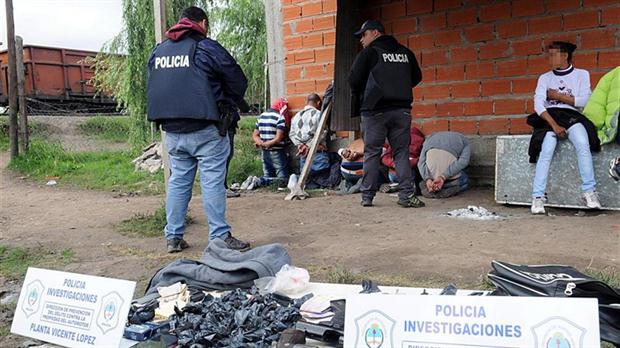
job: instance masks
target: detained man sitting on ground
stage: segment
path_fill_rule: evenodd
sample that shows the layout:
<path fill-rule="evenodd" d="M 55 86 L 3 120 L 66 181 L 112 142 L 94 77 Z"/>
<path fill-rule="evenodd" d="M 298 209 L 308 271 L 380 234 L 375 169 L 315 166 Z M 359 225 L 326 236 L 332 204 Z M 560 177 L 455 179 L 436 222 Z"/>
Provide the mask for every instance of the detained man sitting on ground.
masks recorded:
<path fill-rule="evenodd" d="M 412 179 L 415 184 L 419 179 L 419 174 L 417 167 L 424 141 L 424 134 L 417 128 L 412 125 L 410 134 L 411 140 L 409 147 L 409 161 L 412 171 Z M 380 190 L 382 192 L 388 193 L 397 192 L 398 182 L 399 182 L 395 166 L 393 155 L 393 150 L 390 145 L 386 142 L 381 159 L 383 165 L 388 168 L 388 173 L 389 183 L 381 185 Z"/>
<path fill-rule="evenodd" d="M 576 109 L 583 108 L 589 100 L 591 94 L 589 73 L 585 70 L 574 68 L 572 64 L 572 57 L 576 47 L 573 43 L 554 41 L 548 48 L 549 63 L 553 69 L 539 77 L 534 99 L 534 107 L 536 112 L 528 117 L 528 122 L 534 129 L 529 150 L 530 162 L 536 162 L 536 168 L 533 186 L 531 210 L 532 214 L 545 214 L 544 204 L 549 170 L 558 140 L 568 139 L 575 148 L 579 170 L 582 180 L 582 198 L 588 208 L 599 209 L 601 205 L 598 198 L 591 151 L 600 151 L 600 144 L 594 124 Z"/>
<path fill-rule="evenodd" d="M 297 113 L 292 119 L 289 137 L 292 142 L 297 148 L 297 154 L 300 159 L 300 169 L 303 169 L 310 148 L 321 118 L 321 99 L 316 93 L 308 95 L 306 101 L 306 105 L 303 110 Z M 310 177 L 315 174 L 329 170 L 330 166 L 329 156 L 327 151 L 327 147 L 325 142 L 326 132 L 323 133 L 311 166 Z"/>
<path fill-rule="evenodd" d="M 359 193 L 363 175 L 364 142 L 362 138 L 357 138 L 346 148 L 342 148 L 338 150 L 338 153 L 342 159 L 341 164 L 341 174 L 344 179 L 341 183 L 341 192 L 346 194 Z"/>
<path fill-rule="evenodd" d="M 285 148 L 285 132 L 286 128 L 284 116 L 280 113 L 279 104 L 275 101 L 274 104 L 257 118 L 256 127 L 253 134 L 253 140 L 257 148 L 261 149 L 263 169 L 263 177 L 250 176 L 241 184 L 241 190 L 250 190 L 262 186 L 270 185 L 275 182 L 278 186 L 278 189 L 285 189 L 288 178 L 288 157 Z"/>
<path fill-rule="evenodd" d="M 469 179 L 464 170 L 469 164 L 471 154 L 470 145 L 468 140 L 462 133 L 446 131 L 444 132 L 437 132 L 426 138 L 420 156 L 418 166 L 422 179 L 419 185 L 423 196 L 429 198 L 445 198 L 453 196 L 469 188 Z"/>

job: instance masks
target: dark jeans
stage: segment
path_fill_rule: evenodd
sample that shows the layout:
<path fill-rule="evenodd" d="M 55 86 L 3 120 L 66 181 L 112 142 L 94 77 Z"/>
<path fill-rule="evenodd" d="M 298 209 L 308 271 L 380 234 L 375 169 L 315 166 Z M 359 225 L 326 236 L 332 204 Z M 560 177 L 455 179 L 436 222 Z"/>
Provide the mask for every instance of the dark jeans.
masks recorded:
<path fill-rule="evenodd" d="M 230 146 L 230 152 L 227 158 L 226 167 L 226 177 L 224 182 L 225 184 L 225 188 L 227 189 L 229 188 L 228 183 L 228 174 L 229 166 L 234 154 L 234 144 L 235 130 L 230 130 L 229 128 L 228 135 Z"/>
<path fill-rule="evenodd" d="M 381 158 L 383 144 L 387 138 L 393 150 L 393 155 L 395 163 L 395 167 L 399 181 L 399 199 L 404 200 L 415 192 L 412 182 L 412 173 L 409 161 L 409 153 L 411 118 L 409 109 L 399 109 L 374 114 L 371 116 L 362 116 L 362 125 L 364 145 L 364 172 L 361 190 L 363 197 L 373 199 L 379 186 Z"/>

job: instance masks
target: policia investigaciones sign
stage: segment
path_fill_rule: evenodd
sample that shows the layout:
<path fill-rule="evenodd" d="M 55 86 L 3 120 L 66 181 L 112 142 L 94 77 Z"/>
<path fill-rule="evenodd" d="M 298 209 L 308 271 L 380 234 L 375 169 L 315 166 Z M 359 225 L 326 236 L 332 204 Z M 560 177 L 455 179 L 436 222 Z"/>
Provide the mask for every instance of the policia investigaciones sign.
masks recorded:
<path fill-rule="evenodd" d="M 68 347 L 118 347 L 121 339 L 135 286 L 135 282 L 34 268 L 29 268 L 20 295 L 11 328 L 12 333 L 30 337 Z"/>
<path fill-rule="evenodd" d="M 354 295 L 346 299 L 345 341 L 343 346 L 353 348 L 453 348 L 457 347 L 480 348 L 522 348 L 586 348 L 599 347 L 600 341 L 597 299 L 469 296 L 417 296 L 395 295 Z"/>

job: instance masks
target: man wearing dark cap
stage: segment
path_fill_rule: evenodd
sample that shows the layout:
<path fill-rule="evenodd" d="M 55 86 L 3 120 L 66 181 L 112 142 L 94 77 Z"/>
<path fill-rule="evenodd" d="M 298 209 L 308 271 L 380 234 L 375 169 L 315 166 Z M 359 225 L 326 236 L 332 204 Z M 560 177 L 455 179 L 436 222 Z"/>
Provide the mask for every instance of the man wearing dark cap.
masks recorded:
<path fill-rule="evenodd" d="M 544 214 L 545 193 L 550 166 L 558 140 L 568 139 L 573 145 L 576 151 L 579 170 L 582 180 L 582 193 L 581 197 L 588 208 L 599 209 L 601 205 L 598 198 L 591 151 L 600 151 L 600 142 L 597 135 L 595 126 L 579 111 L 585 106 L 591 95 L 589 71 L 574 68 L 572 64 L 572 56 L 576 48 L 574 44 L 567 42 L 555 41 L 548 46 L 548 56 L 552 70 L 539 77 L 535 93 L 534 102 L 535 113 L 528 117 L 528 122 L 534 129 L 529 151 L 530 157 L 530 162 L 536 162 L 536 170 L 533 185 L 531 214 Z"/>
<path fill-rule="evenodd" d="M 185 218 L 191 196 L 196 172 L 200 171 L 200 181 L 203 205 L 208 220 L 210 240 L 221 238 L 230 249 L 247 250 L 250 245 L 233 237 L 225 217 L 226 197 L 224 182 L 226 174 L 226 164 L 230 149 L 228 133 L 230 127 L 224 114 L 230 115 L 230 105 L 241 105 L 247 86 L 247 81 L 241 69 L 234 59 L 218 42 L 207 37 L 208 20 L 206 14 L 201 8 L 191 6 L 185 9 L 178 23 L 166 32 L 167 39 L 154 49 L 148 62 L 147 105 L 148 120 L 155 123 L 167 132 L 166 145 L 169 154 L 171 175 L 169 179 L 166 200 L 166 225 L 164 229 L 168 253 L 178 252 L 188 247 L 188 243 L 184 240 Z"/>
<path fill-rule="evenodd" d="M 386 35 L 382 24 L 375 20 L 367 20 L 355 34 L 364 48 L 357 56 L 350 71 L 349 80 L 355 105 L 354 116 L 361 115 L 364 145 L 364 171 L 361 188 L 362 194 L 361 206 L 371 207 L 378 187 L 379 170 L 383 144 L 387 138 L 392 149 L 399 183 L 398 204 L 404 207 L 423 207 L 424 203 L 415 196 L 411 168 L 409 162 L 409 153 L 411 118 L 412 90 L 423 78 L 415 55 L 406 47 L 402 45 L 392 36 Z"/>

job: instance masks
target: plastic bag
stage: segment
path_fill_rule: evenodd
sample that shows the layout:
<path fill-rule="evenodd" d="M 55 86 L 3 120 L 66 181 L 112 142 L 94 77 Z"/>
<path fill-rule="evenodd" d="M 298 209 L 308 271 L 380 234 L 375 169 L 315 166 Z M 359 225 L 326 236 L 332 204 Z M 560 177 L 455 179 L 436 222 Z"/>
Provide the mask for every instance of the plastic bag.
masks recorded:
<path fill-rule="evenodd" d="M 288 296 L 292 296 L 300 293 L 305 290 L 309 282 L 310 277 L 308 271 L 305 269 L 288 265 L 285 265 L 277 272 L 275 277 L 266 277 L 255 280 L 255 285 L 259 290 L 261 294 L 266 293 L 277 293 Z"/>

